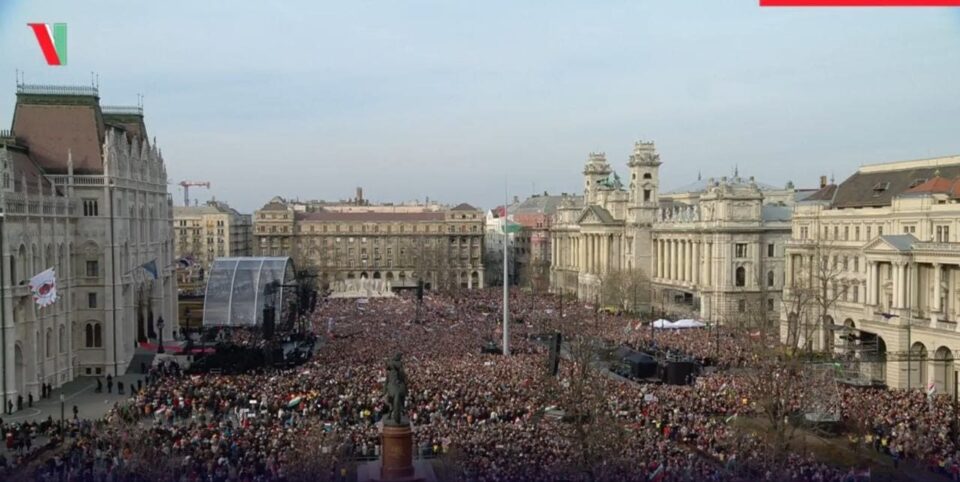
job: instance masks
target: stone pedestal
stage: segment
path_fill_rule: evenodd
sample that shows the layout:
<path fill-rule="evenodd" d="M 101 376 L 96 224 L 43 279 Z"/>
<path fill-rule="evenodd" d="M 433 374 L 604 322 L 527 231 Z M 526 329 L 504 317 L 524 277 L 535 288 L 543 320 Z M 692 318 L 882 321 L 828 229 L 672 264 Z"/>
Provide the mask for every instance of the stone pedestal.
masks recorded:
<path fill-rule="evenodd" d="M 394 480 L 412 480 L 415 473 L 413 463 L 412 431 L 409 424 L 399 426 L 385 425 L 382 429 L 382 453 L 381 480 L 387 481 Z"/>

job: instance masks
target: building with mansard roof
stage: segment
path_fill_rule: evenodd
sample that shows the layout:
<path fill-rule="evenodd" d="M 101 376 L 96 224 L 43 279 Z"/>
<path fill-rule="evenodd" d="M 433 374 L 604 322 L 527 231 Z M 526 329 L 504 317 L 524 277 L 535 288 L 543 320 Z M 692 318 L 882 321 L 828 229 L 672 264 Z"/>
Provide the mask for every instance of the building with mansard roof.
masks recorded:
<path fill-rule="evenodd" d="M 960 156 L 864 165 L 842 183 L 828 185 L 798 204 L 792 219 L 792 237 L 786 248 L 786 280 L 781 317 L 781 337 L 786 343 L 804 348 L 831 351 L 846 359 L 845 369 L 850 379 L 864 383 L 880 382 L 896 388 L 931 388 L 938 393 L 953 394 L 956 352 L 960 347 L 960 167 Z"/>
<path fill-rule="evenodd" d="M 57 387 L 77 377 L 124 374 L 131 362 L 136 344 L 157 334 L 159 318 L 165 319 L 167 334 L 177 325 L 175 280 L 173 276 L 172 202 L 167 190 L 167 175 L 161 152 L 148 138 L 141 107 L 101 107 L 98 88 L 18 85 L 11 130 L 0 133 L 0 205 L 4 214 L 0 221 L 0 324 L 2 331 L 0 360 L 4 371 L 2 391 L 6 401 L 39 397 L 42 383 Z M 52 305 L 40 310 L 32 300 L 27 280 L 50 267 L 56 271 L 59 299 Z M 154 260 L 159 272 L 156 279 L 138 266 Z"/>

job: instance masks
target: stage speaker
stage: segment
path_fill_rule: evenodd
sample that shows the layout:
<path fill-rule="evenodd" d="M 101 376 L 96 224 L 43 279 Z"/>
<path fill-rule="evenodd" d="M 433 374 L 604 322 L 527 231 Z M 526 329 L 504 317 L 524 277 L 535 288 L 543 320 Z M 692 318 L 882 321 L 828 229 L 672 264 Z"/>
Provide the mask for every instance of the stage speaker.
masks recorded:
<path fill-rule="evenodd" d="M 274 307 L 268 305 L 263 308 L 263 338 L 266 340 L 270 340 L 273 338 L 275 326 L 275 311 Z"/>
<path fill-rule="evenodd" d="M 549 376 L 557 376 L 558 374 L 560 357 L 560 353 L 562 341 L 562 335 L 559 333 L 554 333 L 549 340 L 549 350 L 547 372 Z"/>
<path fill-rule="evenodd" d="M 657 372 L 656 376 L 661 382 L 665 383 L 667 380 L 667 369 L 666 365 L 662 364 L 658 364 L 657 367 Z"/>
<path fill-rule="evenodd" d="M 694 371 L 694 363 L 686 361 L 688 362 L 670 362 L 667 366 L 666 373 L 667 371 L 666 383 L 673 385 L 685 385 L 689 383 L 691 379 L 690 377 Z"/>
<path fill-rule="evenodd" d="M 417 285 L 417 299 L 418 301 L 422 301 L 424 293 L 424 284 L 422 280 L 418 280 Z"/>

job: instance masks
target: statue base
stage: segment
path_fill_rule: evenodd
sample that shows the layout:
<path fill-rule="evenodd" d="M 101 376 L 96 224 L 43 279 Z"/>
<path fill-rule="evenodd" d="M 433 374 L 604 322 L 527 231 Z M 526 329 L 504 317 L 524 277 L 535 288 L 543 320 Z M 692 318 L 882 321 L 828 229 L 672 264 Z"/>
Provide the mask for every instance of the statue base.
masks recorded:
<path fill-rule="evenodd" d="M 429 461 L 420 460 L 413 462 L 413 443 L 411 427 L 409 423 L 404 425 L 383 425 L 381 433 L 381 460 L 362 464 L 358 468 L 358 482 L 435 482 L 436 478 Z"/>

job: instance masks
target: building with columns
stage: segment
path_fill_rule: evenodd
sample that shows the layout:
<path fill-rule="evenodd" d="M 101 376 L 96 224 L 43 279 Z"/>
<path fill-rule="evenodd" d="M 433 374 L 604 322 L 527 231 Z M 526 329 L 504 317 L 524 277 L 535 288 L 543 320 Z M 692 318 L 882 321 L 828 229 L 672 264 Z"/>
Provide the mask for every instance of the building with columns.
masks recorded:
<path fill-rule="evenodd" d="M 165 320 L 167 334 L 177 327 L 176 282 L 173 272 L 172 200 L 168 194 L 165 164 L 156 144 L 148 140 L 141 107 L 101 107 L 98 89 L 91 87 L 36 86 L 19 84 L 11 131 L 0 131 L 0 206 L 3 212 L 0 222 L 0 317 L 4 400 L 39 398 L 41 384 L 59 386 L 79 376 L 123 375 L 132 358 L 136 344 L 156 335 L 160 316 Z M 58 301 L 42 310 L 33 301 L 27 283 L 32 276 L 52 267 L 57 275 Z M 155 279 L 138 266 L 154 260 L 158 275 Z"/>
<path fill-rule="evenodd" d="M 726 324 L 755 324 L 778 321 L 783 275 L 783 248 L 790 235 L 790 215 L 796 193 L 792 185 L 779 188 L 736 176 L 702 180 L 661 195 L 661 201 L 656 220 L 652 227 L 654 260 L 653 273 L 653 306 L 656 311 L 676 316 L 687 316 Z"/>
<path fill-rule="evenodd" d="M 925 388 L 932 385 L 938 393 L 953 394 L 956 351 L 960 350 L 960 236 L 960 156 L 866 165 L 838 185 L 829 185 L 797 207 L 792 220 L 792 237 L 786 248 L 787 275 L 781 317 L 781 336 L 784 342 L 804 348 L 834 352 L 848 361 L 848 376 L 864 382 L 880 382 L 898 388 Z"/>
<path fill-rule="evenodd" d="M 651 228 L 657 215 L 659 192 L 659 167 L 661 163 L 653 142 L 636 142 L 627 162 L 628 177 L 625 183 L 612 169 L 603 153 L 591 153 L 583 169 L 584 183 L 584 196 L 568 196 L 561 199 L 550 227 L 551 266 L 550 271 L 551 286 L 554 291 L 575 295 L 582 300 L 598 299 L 602 291 L 603 281 L 619 271 L 634 272 L 648 279 L 652 278 L 651 267 Z"/>

